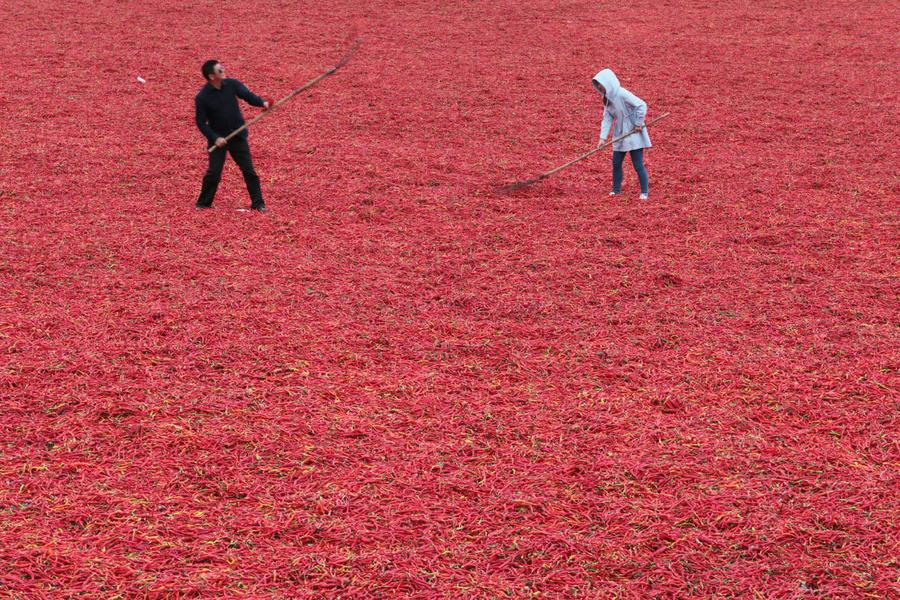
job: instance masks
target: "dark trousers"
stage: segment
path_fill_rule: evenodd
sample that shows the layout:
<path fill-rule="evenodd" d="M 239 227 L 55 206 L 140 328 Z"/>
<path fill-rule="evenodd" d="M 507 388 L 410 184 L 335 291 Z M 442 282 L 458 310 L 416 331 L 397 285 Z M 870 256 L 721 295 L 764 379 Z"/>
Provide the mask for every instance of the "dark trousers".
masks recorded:
<path fill-rule="evenodd" d="M 647 194 L 649 191 L 649 180 L 648 175 L 643 163 L 643 149 L 636 149 L 629 152 L 624 152 L 614 151 L 612 155 L 613 177 L 613 193 L 620 193 L 623 176 L 623 163 L 626 154 L 630 154 L 632 164 L 635 170 L 639 180 L 641 193 Z"/>
<path fill-rule="evenodd" d="M 264 206 L 259 177 L 255 172 L 247 139 L 236 137 L 229 141 L 225 148 L 219 148 L 209 154 L 209 166 L 203 178 L 201 191 L 197 201 L 198 206 L 211 206 L 219 183 L 226 158 L 226 149 L 241 170 L 251 199 L 251 207 L 259 208 Z"/>

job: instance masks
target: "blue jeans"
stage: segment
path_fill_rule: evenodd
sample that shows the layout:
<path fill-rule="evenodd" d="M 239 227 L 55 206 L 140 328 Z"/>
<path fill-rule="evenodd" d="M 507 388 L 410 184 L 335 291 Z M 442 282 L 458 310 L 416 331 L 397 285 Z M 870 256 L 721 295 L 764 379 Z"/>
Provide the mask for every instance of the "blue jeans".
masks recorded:
<path fill-rule="evenodd" d="M 643 163 L 643 149 L 630 150 L 631 161 L 639 179 L 641 192 L 643 194 L 649 194 L 649 180 L 648 175 Z M 613 193 L 620 193 L 623 176 L 623 164 L 625 156 L 628 152 L 613 151 L 612 157 L 613 175 Z"/>

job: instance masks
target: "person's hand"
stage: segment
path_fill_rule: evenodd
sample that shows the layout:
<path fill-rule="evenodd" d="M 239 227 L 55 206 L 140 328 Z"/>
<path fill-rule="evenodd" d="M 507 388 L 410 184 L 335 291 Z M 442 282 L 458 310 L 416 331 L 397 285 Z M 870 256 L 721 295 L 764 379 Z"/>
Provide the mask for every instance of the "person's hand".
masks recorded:
<path fill-rule="evenodd" d="M 218 148 L 222 148 L 226 146 L 227 142 L 224 137 L 220 137 L 215 140 L 214 145 Z"/>
<path fill-rule="evenodd" d="M 599 148 L 605 143 L 605 139 L 601 137 L 598 142 L 597 147 L 598 148 Z"/>
<path fill-rule="evenodd" d="M 636 125 L 633 131 L 636 132 L 637 132 L 641 131 L 644 127 L 644 125 Z"/>

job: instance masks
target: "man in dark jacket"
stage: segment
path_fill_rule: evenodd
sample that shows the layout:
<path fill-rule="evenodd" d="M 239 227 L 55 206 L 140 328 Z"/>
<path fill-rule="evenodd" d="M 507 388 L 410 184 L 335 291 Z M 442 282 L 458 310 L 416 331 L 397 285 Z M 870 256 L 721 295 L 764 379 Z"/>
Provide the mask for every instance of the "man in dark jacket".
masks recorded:
<path fill-rule="evenodd" d="M 259 178 L 253 167 L 246 129 L 226 142 L 225 137 L 245 123 L 237 102 L 238 97 L 250 104 L 268 110 L 271 103 L 254 94 L 238 80 L 225 78 L 223 66 L 217 60 L 208 60 L 202 66 L 202 73 L 207 82 L 195 97 L 196 122 L 199 129 L 216 149 L 209 154 L 209 165 L 202 182 L 202 188 L 196 204 L 197 208 L 210 208 L 212 204 L 221 176 L 226 157 L 226 149 L 241 169 L 251 200 L 251 209 L 264 212 L 266 208 L 262 195 Z"/>

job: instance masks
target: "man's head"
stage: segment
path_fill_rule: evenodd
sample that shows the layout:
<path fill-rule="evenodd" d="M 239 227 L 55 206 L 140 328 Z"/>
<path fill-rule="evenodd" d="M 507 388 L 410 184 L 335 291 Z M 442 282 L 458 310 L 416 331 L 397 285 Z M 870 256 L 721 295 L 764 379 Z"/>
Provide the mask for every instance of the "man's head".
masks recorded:
<path fill-rule="evenodd" d="M 202 74 L 207 81 L 214 83 L 224 79 L 224 67 L 220 64 L 218 60 L 212 59 L 203 63 L 202 68 Z"/>

